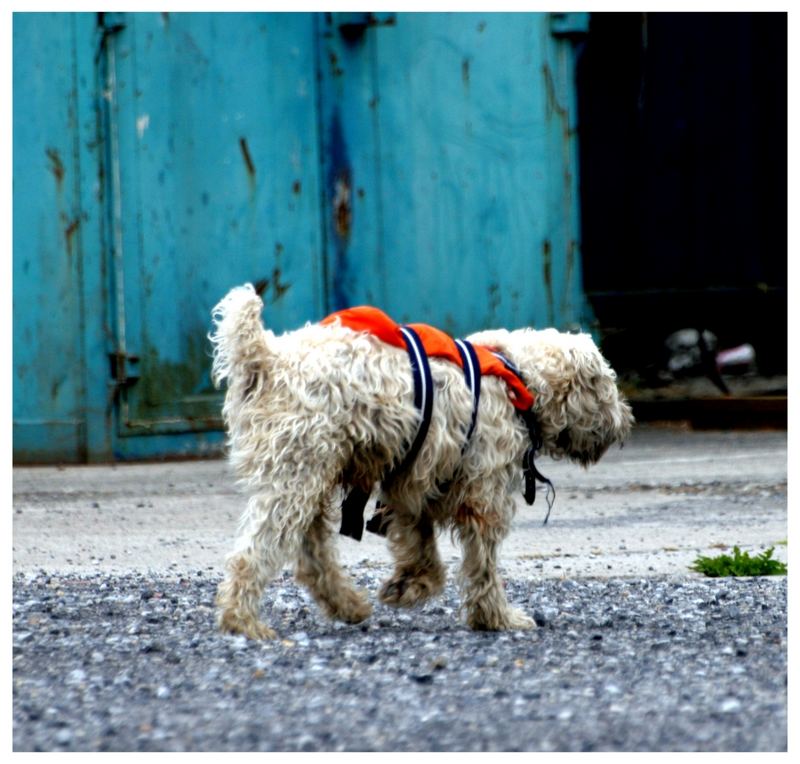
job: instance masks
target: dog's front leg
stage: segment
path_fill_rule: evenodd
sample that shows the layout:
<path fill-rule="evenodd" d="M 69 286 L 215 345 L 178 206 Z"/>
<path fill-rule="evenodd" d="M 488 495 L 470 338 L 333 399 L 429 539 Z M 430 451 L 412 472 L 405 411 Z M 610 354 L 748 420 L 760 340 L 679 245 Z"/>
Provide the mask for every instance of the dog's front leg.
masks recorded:
<path fill-rule="evenodd" d="M 445 584 L 445 571 L 440 559 L 437 548 L 434 527 L 429 517 L 424 513 L 419 517 L 415 517 L 395 503 L 388 531 L 390 548 L 395 559 L 395 569 L 393 575 L 383 584 L 379 596 L 383 603 L 396 607 L 412 607 L 440 593 Z"/>
<path fill-rule="evenodd" d="M 497 571 L 497 552 L 501 541 L 506 534 L 506 524 L 499 518 L 510 517 L 510 512 L 502 515 L 494 512 L 479 513 L 466 507 L 459 510 L 456 526 L 463 550 L 461 580 L 467 623 L 471 628 L 478 630 L 502 630 L 535 628 L 535 622 L 520 610 L 512 608 L 507 601 L 502 581 Z"/>

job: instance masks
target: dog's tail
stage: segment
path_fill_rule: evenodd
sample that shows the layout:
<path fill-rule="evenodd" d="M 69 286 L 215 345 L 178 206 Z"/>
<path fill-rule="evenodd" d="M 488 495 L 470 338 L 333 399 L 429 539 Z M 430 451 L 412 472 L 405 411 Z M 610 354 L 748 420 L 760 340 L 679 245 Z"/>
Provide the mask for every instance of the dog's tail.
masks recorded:
<path fill-rule="evenodd" d="M 211 310 L 215 331 L 209 335 L 213 348 L 212 380 L 218 388 L 225 379 L 230 380 L 234 378 L 246 379 L 263 368 L 264 359 L 269 355 L 267 340 L 268 333 L 264 329 L 261 317 L 263 303 L 252 284 L 247 284 L 233 289 Z"/>

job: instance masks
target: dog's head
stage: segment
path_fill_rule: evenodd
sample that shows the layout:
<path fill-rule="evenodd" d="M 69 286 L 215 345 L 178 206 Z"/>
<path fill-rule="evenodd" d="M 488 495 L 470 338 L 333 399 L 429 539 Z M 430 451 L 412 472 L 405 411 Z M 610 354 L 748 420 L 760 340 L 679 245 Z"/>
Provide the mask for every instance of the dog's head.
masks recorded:
<path fill-rule="evenodd" d="M 534 409 L 540 426 L 544 452 L 555 458 L 566 457 L 585 466 L 597 462 L 611 444 L 624 442 L 634 422 L 630 407 L 618 391 L 615 373 L 588 334 L 561 333 L 553 329 L 538 330 L 526 329 L 511 331 L 501 329 L 483 332 L 470 336 L 470 341 L 496 349 L 505 355 L 520 369 L 531 392 L 535 397 Z"/>

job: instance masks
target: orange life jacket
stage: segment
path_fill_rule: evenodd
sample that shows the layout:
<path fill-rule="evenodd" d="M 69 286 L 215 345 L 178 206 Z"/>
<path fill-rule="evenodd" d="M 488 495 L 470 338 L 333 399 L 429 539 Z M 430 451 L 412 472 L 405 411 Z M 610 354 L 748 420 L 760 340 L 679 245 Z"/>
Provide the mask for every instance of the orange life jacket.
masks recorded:
<path fill-rule="evenodd" d="M 404 349 L 407 345 L 402 332 L 402 327 L 381 310 L 371 306 L 361 306 L 338 311 L 323 319 L 322 324 L 329 324 L 339 320 L 342 325 L 356 331 L 366 331 L 388 344 Z M 498 355 L 492 348 L 477 345 L 473 345 L 478 359 L 481 375 L 499 376 L 507 385 L 510 399 L 515 407 L 522 410 L 529 410 L 534 402 L 534 398 L 521 379 Z M 412 323 L 407 325 L 417 333 L 428 356 L 442 358 L 464 368 L 464 363 L 455 340 L 441 330 L 429 325 Z"/>

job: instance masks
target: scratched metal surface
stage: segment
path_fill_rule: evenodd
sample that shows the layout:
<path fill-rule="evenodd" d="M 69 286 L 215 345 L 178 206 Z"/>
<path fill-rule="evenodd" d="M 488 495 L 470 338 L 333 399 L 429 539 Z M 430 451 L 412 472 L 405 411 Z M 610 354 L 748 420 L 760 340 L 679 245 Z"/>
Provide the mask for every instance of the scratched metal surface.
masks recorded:
<path fill-rule="evenodd" d="M 128 386 L 122 400 L 121 426 L 127 434 L 219 429 L 219 398 L 210 385 L 207 337 L 210 309 L 228 288 L 241 282 L 268 279 L 265 318 L 277 331 L 297 325 L 322 312 L 316 105 L 314 79 L 313 18 L 306 14 L 168 14 L 127 14 L 124 29 L 114 36 L 106 66 L 113 85 L 111 129 L 118 135 L 118 150 L 111 162 L 118 162 L 120 177 L 126 354 L 139 358 L 138 383 Z"/>
<path fill-rule="evenodd" d="M 13 254 L 14 311 L 13 330 L 14 374 L 13 385 L 14 445 L 22 454 L 44 450 L 43 445 L 70 458 L 78 458 L 83 394 L 81 338 L 83 311 L 81 295 L 81 263 L 78 236 L 80 213 L 76 140 L 76 105 L 72 52 L 74 29 L 73 19 L 62 20 L 58 35 L 51 24 L 27 14 L 16 14 L 13 23 L 14 54 L 13 85 L 14 133 L 13 172 L 14 194 L 13 221 Z"/>
<path fill-rule="evenodd" d="M 333 308 L 365 302 L 377 304 L 401 320 L 425 320 L 458 335 L 489 326 L 552 325 L 567 327 L 588 319 L 580 282 L 573 50 L 570 39 L 553 36 L 550 14 L 375 14 L 372 24 L 359 29 L 360 14 L 334 13 L 320 17 L 323 154 L 327 199 L 335 214 L 329 217 L 328 292 Z"/>
<path fill-rule="evenodd" d="M 570 15 L 530 14 L 241 14 L 87 13 L 14 15 L 14 454 L 17 461 L 91 461 L 210 453 L 220 446 L 219 396 L 209 387 L 209 309 L 232 285 L 267 278 L 265 321 L 275 330 L 287 329 L 346 305 L 372 302 L 402 320 L 428 321 L 458 335 L 491 325 L 585 326 L 589 317 L 580 278 L 573 31 Z"/>

